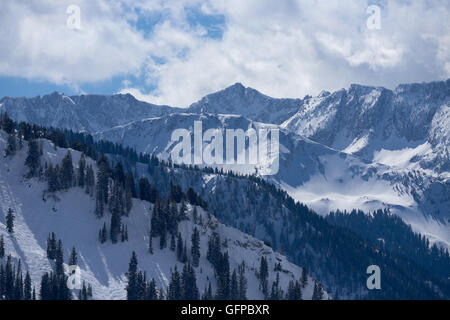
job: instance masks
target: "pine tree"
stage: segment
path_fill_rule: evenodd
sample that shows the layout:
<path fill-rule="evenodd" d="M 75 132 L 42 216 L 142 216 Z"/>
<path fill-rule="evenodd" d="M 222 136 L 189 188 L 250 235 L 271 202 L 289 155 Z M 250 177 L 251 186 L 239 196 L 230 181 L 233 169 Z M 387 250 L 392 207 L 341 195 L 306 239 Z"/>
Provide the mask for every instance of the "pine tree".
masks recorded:
<path fill-rule="evenodd" d="M 279 273 L 277 272 L 276 280 L 273 282 L 272 286 L 270 299 L 273 300 L 280 300 L 282 297 L 282 292 L 280 288 L 280 284 Z"/>
<path fill-rule="evenodd" d="M 246 300 L 247 298 L 247 292 L 248 284 L 247 280 L 245 276 L 245 261 L 241 261 L 243 262 L 239 265 L 238 272 L 238 282 L 239 294 L 238 299 L 241 300 Z"/>
<path fill-rule="evenodd" d="M 94 173 L 93 169 L 91 165 L 88 165 L 87 170 L 86 168 L 85 186 L 86 184 L 85 192 L 91 196 L 95 195 L 94 194 L 94 190 L 95 180 Z"/>
<path fill-rule="evenodd" d="M 171 236 L 170 249 L 171 251 L 175 251 L 176 249 L 176 242 L 174 234 L 172 232 Z"/>
<path fill-rule="evenodd" d="M 323 288 L 321 284 L 317 283 L 317 281 L 315 281 L 314 284 L 314 288 L 312 298 L 312 300 L 323 300 L 324 293 Z"/>
<path fill-rule="evenodd" d="M 107 240 L 108 235 L 107 230 L 106 224 L 105 222 L 99 233 L 99 239 L 100 243 L 104 244 Z"/>
<path fill-rule="evenodd" d="M 66 190 L 72 187 L 73 185 L 74 168 L 73 167 L 72 157 L 70 151 L 71 150 L 68 150 L 66 155 L 63 159 L 61 163 L 61 178 L 62 188 Z"/>
<path fill-rule="evenodd" d="M 268 266 L 266 258 L 263 256 L 262 255 L 260 262 L 259 276 L 260 282 L 260 286 L 263 293 L 265 297 L 268 295 Z"/>
<path fill-rule="evenodd" d="M 14 288 L 13 290 L 14 300 L 22 300 L 24 292 L 23 291 L 23 280 L 21 266 L 21 261 L 20 259 L 18 263 L 17 272 L 15 278 Z"/>
<path fill-rule="evenodd" d="M 112 208 L 111 213 L 112 213 L 111 218 L 110 235 L 112 243 L 117 243 L 118 239 L 118 235 L 120 234 L 121 224 L 121 217 L 123 210 L 120 187 L 116 181 L 113 188 L 113 195 L 110 200 Z"/>
<path fill-rule="evenodd" d="M 7 140 L 7 145 L 5 149 L 5 155 L 6 157 L 10 156 L 14 156 L 16 152 L 17 148 L 16 139 L 16 135 L 14 134 L 9 134 Z"/>
<path fill-rule="evenodd" d="M 153 248 L 152 240 L 153 238 L 151 234 L 151 233 L 150 231 L 149 242 L 149 253 L 152 254 L 154 253 Z"/>
<path fill-rule="evenodd" d="M 202 296 L 202 300 L 212 300 L 213 298 L 213 296 L 211 282 L 209 282 L 208 286 L 205 290 Z"/>
<path fill-rule="evenodd" d="M 306 267 L 303 267 L 302 270 L 301 282 L 302 288 L 305 288 L 308 282 L 307 270 Z"/>
<path fill-rule="evenodd" d="M 216 298 L 219 300 L 228 300 L 230 297 L 230 269 L 228 252 L 226 252 L 220 257 L 220 261 L 216 267 L 216 271 L 218 275 L 217 282 L 217 287 Z"/>
<path fill-rule="evenodd" d="M 73 247 L 69 258 L 68 265 L 70 266 L 77 265 L 77 253 L 75 247 Z"/>
<path fill-rule="evenodd" d="M 62 241 L 60 240 L 58 240 L 57 247 L 56 246 L 55 264 L 55 268 L 56 276 L 63 276 L 64 274 L 64 268 L 63 264 L 64 260 L 64 255 Z"/>
<path fill-rule="evenodd" d="M 301 300 L 302 298 L 301 284 L 298 280 L 294 282 L 292 279 L 289 283 L 288 287 L 287 294 L 286 298 L 289 300 Z"/>
<path fill-rule="evenodd" d="M 6 218 L 6 228 L 9 233 L 13 233 L 14 231 L 14 223 L 15 217 L 11 208 L 9 208 L 7 214 L 5 218 Z"/>
<path fill-rule="evenodd" d="M 192 264 L 194 267 L 198 267 L 199 266 L 200 252 L 200 235 L 198 230 L 195 226 L 194 228 L 191 240 L 192 242 L 191 250 L 192 260 Z"/>
<path fill-rule="evenodd" d="M 10 254 L 7 259 L 7 261 L 4 272 L 5 274 L 4 279 L 5 277 L 4 284 L 4 289 L 6 300 L 10 300 L 13 298 L 14 290 L 15 276 L 12 264 L 12 259 Z"/>
<path fill-rule="evenodd" d="M 24 299 L 27 300 L 32 300 L 32 297 L 31 278 L 28 271 L 27 271 L 24 284 Z"/>
<path fill-rule="evenodd" d="M 77 174 L 77 178 L 78 186 L 82 188 L 84 188 L 86 180 L 86 170 L 85 172 L 86 166 L 86 162 L 84 153 L 82 153 L 78 164 Z"/>
<path fill-rule="evenodd" d="M 5 248 L 4 239 L 3 235 L 0 235 L 0 259 L 3 259 L 5 255 Z M 1 296 L 1 291 L 0 294 Z"/>
<path fill-rule="evenodd" d="M 129 264 L 128 274 L 127 272 L 128 283 L 126 288 L 127 292 L 127 299 L 130 300 L 138 300 L 138 275 L 137 270 L 138 262 L 136 253 L 133 250 L 132 255 Z"/>
<path fill-rule="evenodd" d="M 96 197 L 96 210 L 95 210 L 97 217 L 102 217 L 104 213 L 104 206 L 108 201 L 109 172 L 108 174 L 109 169 L 107 165 L 103 160 L 99 165 L 97 173 Z"/>
<path fill-rule="evenodd" d="M 30 140 L 28 143 L 28 153 L 25 161 L 25 165 L 29 168 L 28 177 L 35 177 L 37 173 L 40 166 L 40 155 L 38 143 L 34 140 Z"/>
<path fill-rule="evenodd" d="M 232 300 L 238 300 L 239 298 L 239 294 L 238 279 L 237 275 L 236 270 L 234 270 L 231 279 L 230 298 Z"/>
<path fill-rule="evenodd" d="M 178 233 L 177 240 L 177 257 L 178 261 L 182 262 L 183 258 L 183 254 L 185 250 L 184 249 L 183 242 L 182 238 L 181 233 Z"/>
<path fill-rule="evenodd" d="M 168 300 L 181 300 L 182 298 L 182 288 L 180 275 L 178 271 L 176 265 L 171 275 L 171 280 L 169 284 L 168 293 L 168 297 L 167 295 Z"/>
<path fill-rule="evenodd" d="M 157 291 L 155 279 L 152 278 L 152 279 L 147 286 L 146 291 L 146 300 L 157 300 L 158 298 L 158 291 Z"/>
<path fill-rule="evenodd" d="M 55 169 L 54 168 L 52 164 L 50 164 L 47 168 L 45 172 L 46 180 L 47 178 L 48 190 L 50 192 L 54 192 L 58 190 L 59 189 L 58 174 L 57 170 Z"/>
<path fill-rule="evenodd" d="M 56 258 L 56 254 L 57 246 L 56 237 L 54 232 L 50 233 L 47 240 L 47 255 L 48 259 L 53 260 Z"/>
<path fill-rule="evenodd" d="M 88 296 L 87 289 L 85 281 L 83 281 L 82 288 L 79 292 L 79 294 L 78 299 L 81 300 L 88 300 Z"/>
<path fill-rule="evenodd" d="M 196 277 L 194 268 L 192 267 L 190 263 L 188 263 L 184 265 L 183 271 L 181 279 L 182 279 L 182 299 L 187 300 L 198 300 L 199 298 L 199 293 L 196 282 Z"/>

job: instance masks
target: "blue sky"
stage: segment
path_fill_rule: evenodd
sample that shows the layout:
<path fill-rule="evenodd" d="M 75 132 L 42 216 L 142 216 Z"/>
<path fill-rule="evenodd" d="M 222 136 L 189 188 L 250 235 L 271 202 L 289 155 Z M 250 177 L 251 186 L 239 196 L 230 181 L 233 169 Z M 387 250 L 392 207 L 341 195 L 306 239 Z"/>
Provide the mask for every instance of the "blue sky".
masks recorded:
<path fill-rule="evenodd" d="M 323 90 L 335 90 L 357 83 L 393 88 L 400 83 L 430 81 L 446 79 L 450 76 L 450 3 L 442 0 L 405 1 L 245 0 L 151 0 L 34 0 L 24 1 L 2 0 L 0 7 L 0 96 L 35 96 L 57 91 L 69 94 L 98 94 L 130 93 L 139 99 L 155 103 L 184 107 L 206 95 L 238 81 L 275 97 L 302 97 L 307 94 L 316 94 Z M 375 17 L 367 9 L 374 4 L 379 6 L 379 16 Z M 368 23 L 369 18 L 379 22 L 379 28 L 371 28 Z M 74 19 L 74 12 L 67 9 L 73 4 L 80 10 Z M 80 21 L 79 28 L 73 28 L 73 21 Z"/>

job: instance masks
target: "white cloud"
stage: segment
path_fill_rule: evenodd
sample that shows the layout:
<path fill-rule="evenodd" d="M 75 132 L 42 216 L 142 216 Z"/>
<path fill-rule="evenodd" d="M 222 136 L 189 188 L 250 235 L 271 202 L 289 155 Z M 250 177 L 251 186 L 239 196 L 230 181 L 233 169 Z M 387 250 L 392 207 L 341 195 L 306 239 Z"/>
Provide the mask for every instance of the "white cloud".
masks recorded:
<path fill-rule="evenodd" d="M 79 33 L 65 29 L 65 5 L 58 1 L 44 1 L 44 6 L 32 1 L 20 5 L 11 1 L 2 1 L 0 13 L 1 28 L 6 30 L 0 31 L 0 45 L 8 50 L 0 51 L 0 74 L 40 77 L 57 82 L 85 82 L 102 80 L 118 74 L 143 73 L 146 83 L 125 83 L 121 91 L 135 94 L 137 98 L 161 104 L 186 106 L 210 92 L 221 89 L 238 81 L 276 97 L 301 97 L 307 94 L 317 94 L 321 89 L 332 90 L 347 87 L 351 82 L 392 87 L 399 83 L 406 82 L 439 80 L 450 76 L 449 27 L 450 3 L 441 0 L 419 1 L 381 1 L 381 30 L 369 30 L 366 25 L 368 1 L 226 0 L 179 0 L 175 1 L 159 0 L 148 1 L 140 0 L 90 1 L 77 1 L 82 8 L 82 29 Z M 188 23 L 186 7 L 197 6 L 205 14 L 222 14 L 226 22 L 222 39 L 205 38 L 205 28 Z M 151 17 L 158 13 L 163 16 L 148 35 L 144 36 L 128 24 L 127 20 L 136 20 L 135 8 L 140 8 L 140 14 Z M 154 57 L 163 58 L 163 63 Z"/>
<path fill-rule="evenodd" d="M 94 82 L 110 78 L 115 75 L 129 73 L 137 73 L 148 56 L 150 46 L 143 40 L 142 36 L 125 21 L 120 8 L 111 5 L 111 2 L 81 0 L 59 1 L 25 1 L 3 0 L 0 5 L 0 74 L 5 75 L 23 77 L 31 79 L 42 79 L 57 83 L 73 83 Z M 70 30 L 66 23 L 69 16 L 65 11 L 70 4 L 78 5 L 81 10 L 81 30 Z"/>
<path fill-rule="evenodd" d="M 149 77 L 157 80 L 158 89 L 144 96 L 147 101 L 185 106 L 206 94 L 238 81 L 262 91 L 267 94 L 279 97 L 299 97 L 310 93 L 314 94 L 323 89 L 332 90 L 346 87 L 351 83 L 361 83 L 393 87 L 399 83 L 406 82 L 439 80 L 450 76 L 449 69 L 448 36 L 450 32 L 449 21 L 449 4 L 441 1 L 388 2 L 381 10 L 381 30 L 369 30 L 366 26 L 368 4 L 361 1 L 302 1 L 238 0 L 220 1 L 208 1 L 203 7 L 205 12 L 225 14 L 227 24 L 223 37 L 219 42 L 193 35 L 192 30 L 178 24 L 167 25 L 163 31 L 154 33 L 154 41 L 174 43 L 176 47 L 163 51 L 169 62 L 163 65 L 151 65 Z M 189 35 L 189 45 L 177 40 L 180 32 Z M 177 58 L 177 49 L 188 47 L 187 55 Z"/>

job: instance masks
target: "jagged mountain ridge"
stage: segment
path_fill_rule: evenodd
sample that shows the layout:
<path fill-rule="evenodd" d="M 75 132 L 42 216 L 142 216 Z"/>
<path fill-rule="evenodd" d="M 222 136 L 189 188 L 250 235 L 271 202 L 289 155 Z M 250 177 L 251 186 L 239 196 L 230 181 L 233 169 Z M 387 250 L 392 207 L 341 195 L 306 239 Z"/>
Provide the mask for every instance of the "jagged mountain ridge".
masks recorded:
<path fill-rule="evenodd" d="M 0 100 L 0 110 L 8 113 L 10 117 L 17 121 L 22 121 L 50 127 L 64 128 L 79 132 L 83 131 L 92 133 L 145 118 L 155 117 L 174 112 L 179 112 L 180 109 L 167 106 L 159 106 L 136 100 L 131 94 L 101 95 L 88 95 L 70 96 L 55 92 L 52 94 L 30 98 L 13 98 L 5 97 Z"/>

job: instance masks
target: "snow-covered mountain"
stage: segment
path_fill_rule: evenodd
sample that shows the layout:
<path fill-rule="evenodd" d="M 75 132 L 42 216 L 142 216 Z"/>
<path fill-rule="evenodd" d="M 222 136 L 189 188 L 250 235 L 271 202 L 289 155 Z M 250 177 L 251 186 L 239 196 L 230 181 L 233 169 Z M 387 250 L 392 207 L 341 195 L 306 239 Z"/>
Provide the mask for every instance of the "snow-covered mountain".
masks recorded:
<path fill-rule="evenodd" d="M 30 123 L 38 124 L 43 126 L 70 129 L 77 132 L 80 131 L 93 132 L 105 130 L 118 125 L 122 125 L 140 119 L 159 116 L 170 113 L 179 111 L 179 109 L 166 106 L 162 106 L 154 105 L 139 101 L 129 94 L 105 95 L 90 95 L 70 96 L 55 92 L 51 94 L 28 99 L 29 98 L 13 98 L 5 97 L 0 100 L 0 111 L 7 112 L 11 118 L 17 121 L 24 121 Z"/>
<path fill-rule="evenodd" d="M 237 83 L 221 91 L 208 95 L 197 102 L 189 106 L 187 112 L 201 114 L 207 113 L 220 114 L 229 114 L 240 115 L 258 122 L 277 124 L 282 122 L 295 114 L 302 105 L 302 100 L 298 99 L 278 99 L 267 96 L 254 89 L 246 87 L 239 83 Z"/>
<path fill-rule="evenodd" d="M 450 79 L 446 81 L 418 84 L 411 84 L 401 85 L 392 91 L 384 88 L 353 85 L 349 89 L 304 100 L 301 107 L 295 115 L 284 122 L 282 127 L 338 150 L 358 155 L 370 160 L 394 167 L 413 169 L 421 168 L 440 173 L 448 173 L 450 169 L 449 147 L 450 109 Z"/>
<path fill-rule="evenodd" d="M 154 253 L 150 254 L 148 249 L 149 235 L 149 227 L 153 206 L 149 202 L 133 199 L 133 208 L 128 217 L 123 217 L 123 223 L 127 225 L 129 237 L 128 241 L 115 244 L 109 242 L 102 244 L 98 241 L 98 232 L 105 223 L 109 223 L 109 214 L 99 220 L 95 215 L 95 199 L 85 193 L 83 189 L 75 187 L 65 191 L 53 193 L 44 192 L 47 187 L 46 183 L 37 179 L 24 179 L 26 171 L 24 164 L 27 150 L 26 146 L 13 156 L 4 159 L 0 165 L 0 234 L 4 237 L 6 254 L 21 260 L 23 268 L 29 271 L 38 293 L 41 276 L 54 268 L 54 262 L 47 259 L 46 244 L 49 233 L 53 232 L 63 241 L 65 257 L 69 256 L 71 248 L 75 247 L 78 252 L 78 264 L 81 269 L 81 278 L 92 285 L 94 299 L 126 299 L 125 287 L 127 283 L 125 274 L 132 251 L 137 252 L 140 269 L 146 271 L 148 278 L 155 278 L 158 287 L 167 291 L 171 272 L 176 264 L 180 271 L 184 265 L 177 261 L 176 253 L 168 248 L 161 250 L 155 245 Z M 224 225 L 201 208 L 197 207 L 197 217 L 193 218 L 194 206 L 188 205 L 188 219 L 179 223 L 179 230 L 183 238 L 190 240 L 194 226 L 200 231 L 200 246 L 201 250 L 200 267 L 196 268 L 197 284 L 201 293 L 211 281 L 214 291 L 215 287 L 215 276 L 213 268 L 206 258 L 208 239 L 213 232 L 217 232 L 226 246 L 225 250 L 229 253 L 231 271 L 245 261 L 248 284 L 247 296 L 251 299 L 263 299 L 256 274 L 262 256 L 266 257 L 270 271 L 277 263 L 281 264 L 280 278 L 280 286 L 286 292 L 289 281 L 299 279 L 302 273 L 302 268 L 287 261 L 285 257 L 275 252 L 261 241 L 230 227 Z M 55 150 L 50 142 L 42 140 L 43 152 L 40 163 L 58 164 L 67 152 L 66 148 Z M 14 234 L 9 234 L 6 230 L 5 215 L 11 207 L 15 215 Z M 303 299 L 310 299 L 313 293 L 314 280 L 308 277 L 308 283 L 303 290 Z M 0 131 L 0 149 L 4 150 L 6 143 L 6 135 Z M 71 150 L 74 164 L 78 162 L 81 153 Z M 270 272 L 269 283 L 275 281 L 276 273 Z M 88 163 L 96 167 L 96 163 L 88 158 Z"/>
<path fill-rule="evenodd" d="M 331 210 L 360 208 L 367 211 L 382 208 L 389 208 L 401 216 L 418 231 L 429 236 L 433 240 L 449 245 L 450 163 L 449 153 L 450 135 L 450 80 L 438 82 L 400 85 L 395 90 L 357 85 L 331 93 L 324 91 L 316 97 L 306 97 L 302 99 L 277 99 L 266 96 L 253 89 L 245 87 L 239 83 L 205 97 L 184 110 L 166 107 L 159 107 L 137 102 L 130 96 L 83 96 L 69 98 L 80 106 L 90 106 L 63 113 L 64 105 L 73 105 L 68 98 L 53 94 L 58 103 L 42 102 L 51 101 L 50 96 L 31 99 L 19 99 L 7 98 L 0 100 L 0 110 L 6 110 L 15 120 L 26 120 L 33 123 L 87 131 L 93 133 L 96 138 L 119 142 L 143 152 L 156 154 L 163 158 L 168 158 L 173 145 L 170 139 L 172 131 L 179 128 L 192 129 L 195 120 L 202 120 L 203 128 L 242 129 L 263 127 L 280 128 L 280 169 L 277 175 L 270 177 L 271 181 L 288 191 L 294 198 L 307 204 L 322 214 L 328 214 Z M 231 169 L 249 173 L 255 173 L 255 166 L 248 166 Z M 54 109 L 57 116 L 51 116 Z M 35 99 L 41 103 L 32 103 Z"/>

